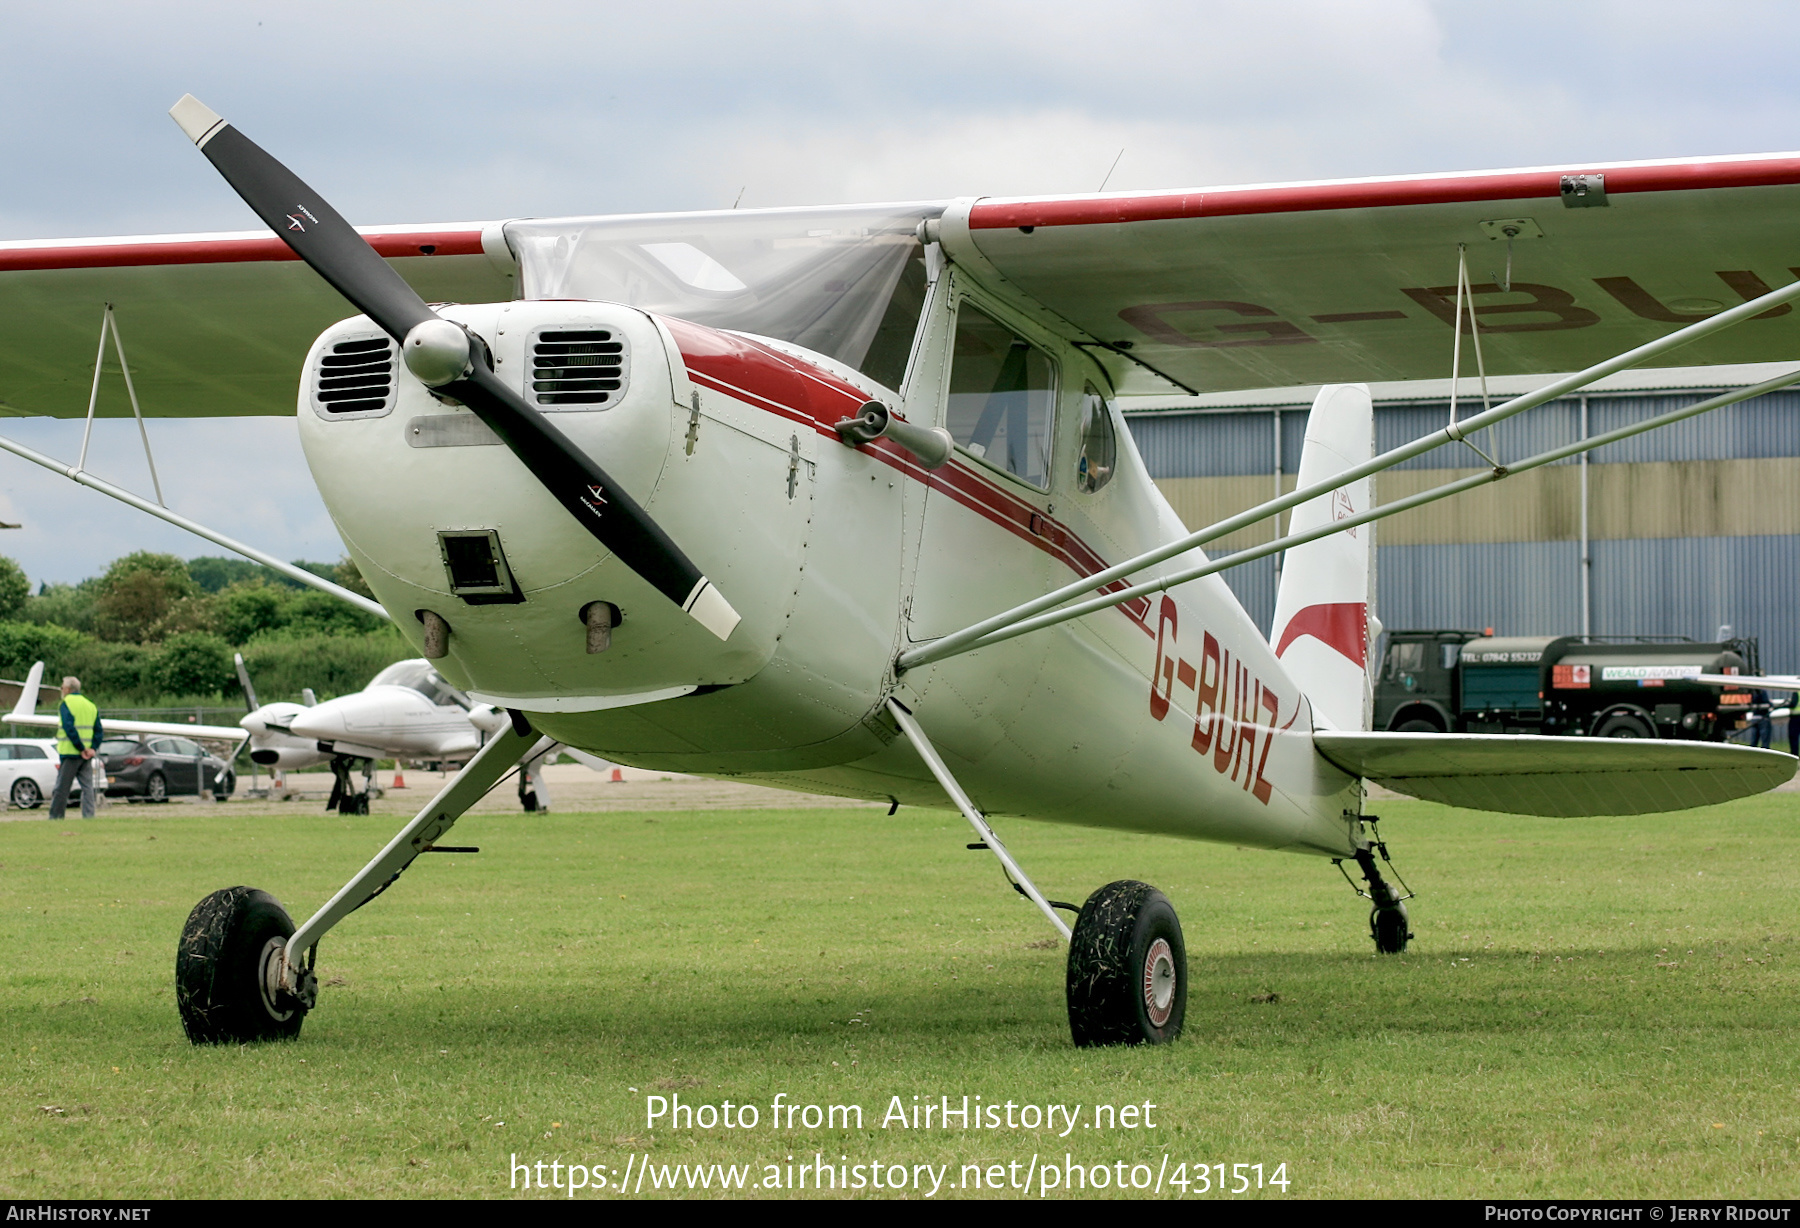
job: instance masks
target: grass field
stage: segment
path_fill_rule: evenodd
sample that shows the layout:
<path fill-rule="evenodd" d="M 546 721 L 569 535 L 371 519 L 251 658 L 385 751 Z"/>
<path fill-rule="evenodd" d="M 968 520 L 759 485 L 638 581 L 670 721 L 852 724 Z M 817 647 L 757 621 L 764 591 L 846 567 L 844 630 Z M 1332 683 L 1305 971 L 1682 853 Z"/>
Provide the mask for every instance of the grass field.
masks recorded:
<path fill-rule="evenodd" d="M 590 1180 L 652 1162 L 649 1196 L 665 1164 L 801 1164 L 950 1165 L 937 1197 L 965 1196 L 960 1166 L 1052 1161 L 1186 1170 L 1194 1198 L 1198 1165 L 1286 1164 L 1287 1196 L 1795 1196 L 1800 1127 L 1800 1034 L 1794 913 L 1800 856 L 1800 794 L 1675 815 L 1597 821 L 1499 820 L 1415 802 L 1384 802 L 1385 833 L 1412 887 L 1416 943 L 1402 958 L 1373 955 L 1362 905 L 1325 861 L 1018 822 L 1001 831 L 1049 895 L 1079 899 L 1106 880 L 1135 876 L 1162 887 L 1181 912 L 1192 969 L 1186 1036 L 1163 1049 L 1077 1051 L 1069 1045 L 1062 1001 L 1063 951 L 951 813 L 803 811 L 470 817 L 454 833 L 482 854 L 431 856 L 321 945 L 322 998 L 297 1044 L 195 1050 L 182 1037 L 171 990 L 175 941 L 189 908 L 209 890 L 241 882 L 269 889 L 303 917 L 390 835 L 392 819 L 119 811 L 102 821 L 0 824 L 0 1194 L 11 1197 L 512 1196 L 510 1158 L 582 1164 Z M 1088 1106 L 1076 1130 L 882 1127 L 892 1097 Z M 646 1128 L 646 1095 L 760 1106 L 757 1129 Z M 862 1106 L 864 1128 L 771 1129 L 775 1096 L 803 1104 Z M 1091 1129 L 1091 1105 L 1148 1102 L 1155 1129 Z"/>

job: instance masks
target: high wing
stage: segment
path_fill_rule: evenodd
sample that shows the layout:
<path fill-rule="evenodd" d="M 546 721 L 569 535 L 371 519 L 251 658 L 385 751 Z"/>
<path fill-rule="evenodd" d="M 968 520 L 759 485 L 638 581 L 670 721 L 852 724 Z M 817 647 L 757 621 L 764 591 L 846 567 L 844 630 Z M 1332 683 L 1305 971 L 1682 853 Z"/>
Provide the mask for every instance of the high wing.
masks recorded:
<path fill-rule="evenodd" d="M 320 330 L 351 313 L 340 296 L 269 231 L 0 243 L 0 412 L 73 418 L 85 415 L 104 303 L 113 303 L 144 414 L 154 416 L 292 415 L 301 359 Z M 480 222 L 358 228 L 427 301 L 493 302 L 513 298 L 510 260 L 497 226 Z M 109 350 L 105 369 L 118 381 L 117 361 Z M 110 411 L 130 414 L 121 394 Z"/>
<path fill-rule="evenodd" d="M 958 201 L 938 224 L 949 255 L 1008 283 L 1100 341 L 1129 345 L 1129 354 L 1195 391 L 1443 377 L 1448 374 L 1459 244 L 1464 244 L 1490 374 L 1577 370 L 1794 280 L 1800 252 L 1791 221 L 1800 202 L 1800 154 L 1789 153 L 1063 198 L 990 198 Z M 1793 315 L 1783 306 L 1754 321 L 1693 344 L 1673 356 L 1682 366 L 1794 358 Z M 1507 222 L 1520 233 L 1511 240 L 1511 292 L 1503 291 L 1508 262 Z M 1135 390 L 1164 392 L 1140 370 Z M 1464 372 L 1475 369 L 1465 346 Z"/>
<path fill-rule="evenodd" d="M 1800 761 L 1779 752 L 1710 743 L 1542 736 L 1318 731 L 1312 736 L 1320 753 L 1339 768 L 1408 795 L 1460 807 L 1507 813 L 1570 817 L 1653 813 L 1710 805 L 1766 791 L 1792 778 Z"/>
<path fill-rule="evenodd" d="M 238 746 L 249 737 L 248 731 L 236 726 L 226 727 L 195 724 L 133 721 L 102 717 L 103 732 L 185 737 L 230 742 Z M 39 714 L 36 709 L 45 664 L 39 660 L 31 667 L 14 708 L 4 716 L 3 723 L 54 730 L 60 727 L 59 717 L 55 713 Z"/>
<path fill-rule="evenodd" d="M 952 258 L 997 290 L 1034 301 L 1105 360 L 1125 393 L 1169 393 L 1173 382 L 1194 391 L 1440 377 L 1447 374 L 1459 245 L 1465 245 L 1489 373 L 1576 370 L 1791 281 L 1800 259 L 1790 220 L 1800 203 L 1800 154 L 1772 154 L 1054 198 L 975 198 L 915 207 Z M 171 416 L 292 413 L 298 363 L 314 335 L 346 312 L 342 300 L 269 231 L 0 243 L 0 411 L 70 417 L 85 413 L 102 303 L 114 302 L 145 413 Z M 367 227 L 360 231 L 428 301 L 493 302 L 518 294 L 517 232 L 554 240 L 560 222 L 678 232 L 703 263 L 717 257 L 725 279 L 709 291 L 729 316 L 732 255 L 708 250 L 707 232 L 729 218 L 790 219 L 803 241 L 820 210 L 793 209 L 704 214 Z M 1674 357 L 1687 366 L 1792 358 L 1792 309 L 1783 304 L 1754 321 L 1690 344 Z"/>

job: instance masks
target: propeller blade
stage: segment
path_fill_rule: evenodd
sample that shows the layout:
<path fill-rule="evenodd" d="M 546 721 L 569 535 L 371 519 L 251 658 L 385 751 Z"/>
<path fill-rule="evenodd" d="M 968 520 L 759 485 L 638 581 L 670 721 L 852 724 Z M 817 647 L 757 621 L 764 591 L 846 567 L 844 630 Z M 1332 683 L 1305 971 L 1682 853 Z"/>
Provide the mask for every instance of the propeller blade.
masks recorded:
<path fill-rule="evenodd" d="M 236 671 L 243 690 L 248 712 L 253 713 L 260 707 L 242 653 L 234 654 Z"/>
<path fill-rule="evenodd" d="M 643 509 L 573 442 L 492 371 L 484 345 L 475 344 L 462 327 L 437 315 L 348 222 L 293 173 L 192 96 L 187 94 L 170 109 L 172 117 L 246 203 L 299 257 L 399 343 L 410 371 L 438 392 L 465 405 L 490 427 L 544 486 L 605 548 L 721 640 L 727 639 L 740 618 L 728 601 Z"/>

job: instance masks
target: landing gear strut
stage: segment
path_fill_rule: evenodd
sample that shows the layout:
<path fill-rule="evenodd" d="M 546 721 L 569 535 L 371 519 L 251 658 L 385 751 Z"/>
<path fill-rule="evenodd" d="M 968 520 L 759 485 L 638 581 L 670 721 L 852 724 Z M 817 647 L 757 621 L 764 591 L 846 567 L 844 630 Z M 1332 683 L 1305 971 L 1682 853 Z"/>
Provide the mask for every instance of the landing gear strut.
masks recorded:
<path fill-rule="evenodd" d="M 326 807 L 327 811 L 335 810 L 344 815 L 369 815 L 369 797 L 374 766 L 374 760 L 359 759 L 346 755 L 334 755 L 331 761 L 334 783 Z M 360 791 L 355 790 L 351 777 L 352 769 L 358 763 L 362 764 L 362 787 Z"/>
<path fill-rule="evenodd" d="M 1368 889 L 1357 888 L 1339 859 L 1333 860 L 1357 894 L 1371 901 L 1370 934 L 1379 953 L 1396 954 L 1404 952 L 1411 938 L 1410 921 L 1404 902 L 1413 896 L 1395 870 L 1398 890 L 1383 877 L 1376 862 L 1376 852 L 1393 869 L 1386 845 L 1377 837 L 1358 849 L 1354 856 Z M 1372 829 L 1378 820 L 1370 815 L 1365 821 Z"/>
<path fill-rule="evenodd" d="M 196 906 L 184 928 L 176 964 L 177 1001 L 185 1031 L 192 1043 L 240 1043 L 296 1037 L 318 994 L 314 963 L 317 941 L 344 918 L 386 890 L 417 857 L 434 849 L 437 840 L 534 745 L 533 735 L 507 724 L 359 873 L 297 930 L 282 905 L 267 893 L 241 886 L 212 893 Z M 535 743 L 540 754 L 551 744 L 548 738 Z"/>
<path fill-rule="evenodd" d="M 891 697 L 887 709 L 927 766 L 981 839 L 968 847 L 993 851 L 1013 888 L 1033 902 L 1071 944 L 1067 964 L 1067 997 L 1072 1039 L 1078 1047 L 1120 1044 L 1166 1043 L 1179 1035 L 1184 1017 L 1188 974 L 1185 948 L 1178 919 L 1167 898 L 1148 884 L 1124 879 L 1096 890 L 1080 909 L 1044 897 L 1017 864 L 943 762 L 910 712 Z M 1078 912 L 1073 932 L 1056 913 L 1057 908 Z"/>

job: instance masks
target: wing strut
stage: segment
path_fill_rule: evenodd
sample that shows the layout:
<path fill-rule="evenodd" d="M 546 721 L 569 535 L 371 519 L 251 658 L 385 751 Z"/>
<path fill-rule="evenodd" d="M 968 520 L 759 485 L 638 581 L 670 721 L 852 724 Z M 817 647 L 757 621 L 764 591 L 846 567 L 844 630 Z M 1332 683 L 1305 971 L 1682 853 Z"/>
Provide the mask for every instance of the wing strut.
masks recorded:
<path fill-rule="evenodd" d="M 1109 592 L 1102 596 L 1033 617 L 1024 617 L 938 653 L 937 648 L 966 634 L 962 632 L 901 655 L 898 666 L 903 669 L 971 651 L 1084 616 L 1334 534 L 1464 492 L 1596 448 L 1800 382 L 1800 368 L 1755 385 L 1733 391 L 1649 419 L 1434 488 L 1304 532 L 1288 536 L 1150 581 Z"/>
<path fill-rule="evenodd" d="M 153 503 L 92 475 L 78 465 L 70 466 L 0 435 L 0 448 L 219 545 L 295 580 L 385 619 L 391 617 L 380 604 L 292 564 L 281 560 L 180 515 L 158 503 Z"/>
<path fill-rule="evenodd" d="M 1484 412 L 1393 449 L 1320 482 L 1297 489 L 925 645 L 902 652 L 895 663 L 902 671 L 960 654 L 974 648 L 1115 605 L 1140 593 L 1160 590 L 1220 569 L 1212 565 L 1134 588 L 1115 591 L 1042 619 L 1034 617 L 1077 597 L 1112 584 L 1125 577 L 1449 443 L 1666 352 L 1800 298 L 1800 280 L 1685 327 L 1574 374 L 1563 377 Z M 1796 373 L 1690 407 L 1688 416 L 1795 382 Z M 1522 464 L 1495 468 L 1493 478 L 1482 474 L 1480 481 L 1497 480 L 1521 469 Z M 1678 419 L 1664 415 L 1629 431 L 1630 434 Z M 1453 483 L 1431 494 L 1438 499 L 1467 488 Z M 1568 456 L 1598 444 L 1593 440 L 1556 454 Z M 1336 522 L 1331 531 L 1365 521 L 1354 517 Z M 1241 563 L 1262 555 L 1244 551 L 1233 559 Z M 1380 509 L 1383 515 L 1404 509 L 1399 503 Z M 1284 541 L 1277 544 L 1281 550 L 1297 542 Z M 1625 437 L 1615 431 L 1605 438 Z"/>

